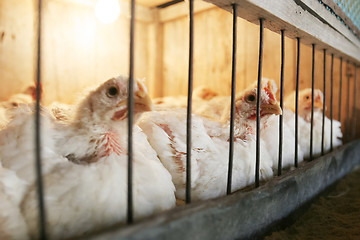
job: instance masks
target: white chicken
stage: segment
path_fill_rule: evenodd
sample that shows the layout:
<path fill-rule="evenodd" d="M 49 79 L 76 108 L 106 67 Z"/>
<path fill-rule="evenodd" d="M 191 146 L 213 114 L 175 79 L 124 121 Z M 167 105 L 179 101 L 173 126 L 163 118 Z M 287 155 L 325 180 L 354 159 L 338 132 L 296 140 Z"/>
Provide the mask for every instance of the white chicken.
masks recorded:
<path fill-rule="evenodd" d="M 262 118 L 261 125 L 261 136 L 262 144 L 267 150 L 272 161 L 274 170 L 278 168 L 279 144 L 279 116 L 275 114 L 276 115 L 270 115 Z M 282 167 L 286 168 L 294 164 L 295 145 L 294 126 L 294 115 L 290 110 L 286 110 L 282 113 L 284 114 L 283 137 L 285 140 L 283 144 L 282 159 Z M 200 108 L 196 109 L 195 112 L 204 116 L 217 119 L 224 112 L 224 106 L 230 106 L 230 96 L 218 96 L 209 101 L 207 104 L 203 104 Z M 277 85 L 273 80 L 266 78 L 262 78 L 262 93 L 265 103 L 276 102 Z M 256 114 L 256 105 L 253 105 L 252 110 L 252 114 L 249 119 L 245 118 L 242 119 L 243 125 L 255 132 L 255 123 L 254 119 Z M 255 100 L 256 92 L 256 83 L 253 83 L 248 89 L 243 92 L 243 94 L 247 92 L 248 97 L 247 102 L 250 100 Z M 298 145 L 298 160 L 299 162 L 303 160 L 303 153 Z M 246 99 L 245 101 L 242 113 L 247 113 Z M 228 108 L 226 115 L 229 119 L 230 111 Z"/>
<path fill-rule="evenodd" d="M 225 116 L 226 119 L 230 114 L 230 110 L 231 96 L 215 96 L 205 101 L 200 104 L 194 104 L 194 111 L 195 113 L 215 120 Z M 277 87 L 276 83 L 272 80 L 267 78 L 262 78 L 262 95 L 266 98 L 264 98 L 267 102 L 271 101 L 270 98 L 274 98 L 276 102 L 275 96 L 277 91 Z M 239 99 L 242 95 L 244 98 L 245 94 L 243 93 L 247 92 L 250 99 L 245 99 L 244 106 L 247 106 L 246 102 L 252 102 L 257 100 L 252 98 L 255 96 L 256 98 L 257 86 L 257 81 L 248 87 L 248 88 L 237 94 L 236 98 Z M 251 108 L 252 114 L 251 118 L 254 119 L 256 118 L 256 108 Z M 247 112 L 247 108 L 243 113 Z"/>
<path fill-rule="evenodd" d="M 278 169 L 279 143 L 279 116 L 282 112 L 277 102 L 276 98 L 277 86 L 275 82 L 272 79 L 262 78 L 262 96 L 261 109 L 260 113 L 262 118 L 260 123 L 261 125 L 260 135 L 261 141 L 261 151 L 267 151 L 267 158 L 271 159 L 273 169 Z M 234 121 L 238 121 L 238 125 L 246 126 L 247 131 L 243 130 L 237 134 L 244 134 L 248 136 L 248 132 L 251 131 L 255 134 L 256 128 L 256 106 L 256 90 L 257 84 L 255 83 L 241 93 L 242 97 L 238 96 L 236 99 L 236 105 L 241 104 L 243 107 L 239 110 L 244 114 L 249 114 Z M 294 141 L 294 128 L 288 124 L 283 124 L 283 139 L 285 139 L 282 154 L 282 167 L 286 168 L 292 165 L 294 161 L 295 144 Z M 292 114 L 288 111 L 285 110 L 284 114 L 284 118 L 291 120 Z M 300 162 L 303 158 L 303 153 L 298 146 L 299 153 L 297 154 Z M 228 109 L 225 114 L 226 116 L 230 116 L 230 110 Z"/>
<path fill-rule="evenodd" d="M 19 106 L 19 104 L 28 104 L 36 100 L 36 87 L 34 86 L 29 86 L 29 87 L 25 89 L 22 93 L 15 94 L 13 95 L 8 99 L 6 101 L 0 102 L 0 129 L 1 129 L 5 128 L 7 124 L 11 119 L 12 118 L 10 110 Z"/>
<path fill-rule="evenodd" d="M 222 122 L 217 122 L 195 115 L 192 118 L 191 187 L 193 201 L 218 197 L 226 194 L 229 146 L 229 127 L 228 129 L 230 108 L 223 112 Z M 168 110 L 166 111 L 155 111 L 146 113 L 139 123 L 139 125 L 147 135 L 150 143 L 157 152 L 160 159 L 164 165 L 172 175 L 174 183 L 176 187 L 176 198 L 185 199 L 186 153 L 186 112 L 183 110 Z M 237 96 L 236 101 L 235 130 L 235 144 L 233 168 L 232 190 L 237 190 L 250 184 L 255 181 L 255 143 L 254 139 L 256 112 L 256 89 L 252 88 Z M 268 95 L 263 94 L 261 101 L 261 116 L 264 117 L 270 114 L 280 114 L 281 110 L 276 101 L 268 101 Z M 272 163 L 267 159 L 268 155 L 265 148 L 261 152 L 262 156 L 260 164 L 260 178 L 263 180 L 273 176 L 272 168 Z"/>
<path fill-rule="evenodd" d="M 165 110 L 171 108 L 186 108 L 187 106 L 187 96 L 165 96 L 167 97 L 156 98 L 153 100 L 155 109 L 158 110 Z M 199 108 L 205 103 L 213 98 L 217 98 L 218 94 L 214 91 L 204 86 L 200 86 L 196 88 L 193 90 L 192 101 L 195 107 L 193 108 L 195 109 Z"/>
<path fill-rule="evenodd" d="M 294 166 L 295 160 L 295 114 L 290 110 L 284 107 L 283 112 L 283 126 L 282 157 L 282 168 L 288 168 Z M 265 131 L 261 132 L 261 138 L 264 139 L 265 145 L 269 152 L 272 157 L 273 163 L 273 168 L 278 170 L 279 152 L 279 117 L 274 115 L 269 117 Z M 298 164 L 304 160 L 304 153 L 301 147 L 298 142 L 297 146 L 298 152 Z"/>
<path fill-rule="evenodd" d="M 311 119 L 311 103 L 312 99 L 311 94 L 311 88 L 300 90 L 299 95 L 299 131 L 299 139 L 298 137 L 299 144 L 306 158 L 310 156 L 310 141 Z M 321 154 L 322 132 L 322 123 L 323 95 L 320 89 L 314 89 L 314 105 L 313 138 L 313 155 L 315 156 Z M 333 120 L 333 147 L 336 147 L 342 144 L 342 139 L 341 124 L 338 120 Z M 331 135 L 331 123 L 330 119 L 325 116 L 324 146 L 324 151 L 328 151 L 330 149 Z M 285 101 L 285 106 L 295 112 L 295 92 L 287 97 Z"/>
<path fill-rule="evenodd" d="M 27 227 L 23 217 L 20 210 L 20 204 L 23 196 L 26 190 L 27 186 L 26 182 L 18 178 L 16 174 L 13 171 L 3 168 L 0 163 L 0 239 L 4 240 L 13 239 L 19 240 L 28 239 L 27 234 Z"/>
<path fill-rule="evenodd" d="M 66 104 L 58 102 L 53 102 L 48 106 L 47 107 L 52 115 L 57 121 L 68 122 L 74 117 L 74 111 L 75 105 Z"/>
<path fill-rule="evenodd" d="M 77 107 L 75 117 L 69 124 L 57 129 L 63 135 L 54 137 L 56 145 L 51 152 L 61 160 L 49 170 L 44 172 L 44 196 L 47 213 L 47 226 L 49 237 L 53 239 L 62 239 L 101 229 L 124 221 L 126 216 L 127 202 L 127 97 L 128 78 L 124 77 L 118 77 L 107 81 L 89 94 Z M 134 211 L 135 219 L 168 209 L 175 206 L 174 186 L 171 180 L 171 176 L 158 159 L 155 152 L 148 143 L 145 135 L 138 127 L 134 127 L 133 191 Z M 37 192 L 36 183 L 31 183 L 21 205 L 21 210 L 29 230 L 30 238 L 38 239 L 37 223 L 38 215 Z M 143 112 L 151 109 L 151 102 L 143 85 L 138 82 L 134 87 L 134 106 L 135 118 Z M 48 160 L 45 153 L 43 157 L 43 164 Z M 63 161 L 64 157 L 72 161 Z"/>
<path fill-rule="evenodd" d="M 35 133 L 34 104 L 21 104 L 16 108 L 10 110 L 13 119 L 9 122 L 6 128 L 0 131 L 0 161 L 4 167 L 12 170 L 17 174 L 19 178 L 23 180 L 29 184 L 33 183 L 36 178 L 35 169 Z M 54 151 L 57 147 L 56 141 L 64 136 L 61 131 L 62 125 L 57 124 L 50 114 L 48 114 L 46 110 L 42 108 L 41 111 L 41 143 L 42 147 L 41 151 L 43 160 L 42 163 L 43 173 L 50 172 L 54 165 L 60 162 L 67 162 L 66 158 L 60 156 Z"/>

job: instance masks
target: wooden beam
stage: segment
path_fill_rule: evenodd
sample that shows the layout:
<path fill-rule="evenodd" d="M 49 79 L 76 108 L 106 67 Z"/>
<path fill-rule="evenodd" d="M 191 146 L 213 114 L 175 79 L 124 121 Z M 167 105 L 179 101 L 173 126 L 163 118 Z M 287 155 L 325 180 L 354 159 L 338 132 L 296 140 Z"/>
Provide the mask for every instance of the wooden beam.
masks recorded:
<path fill-rule="evenodd" d="M 205 0 L 214 4 L 225 10 L 231 12 L 231 4 L 236 3 L 239 5 L 238 16 L 258 25 L 259 18 L 265 18 L 265 27 L 271 30 L 279 33 L 281 29 L 285 29 L 286 35 L 291 38 L 300 37 L 303 44 L 315 44 L 318 49 L 328 49 L 329 54 L 334 53 L 335 56 L 343 56 L 351 61 L 360 62 L 360 40 L 349 36 L 346 29 L 339 26 L 332 26 L 333 20 L 328 20 L 335 17 L 329 12 L 327 15 L 323 12 L 319 15 L 313 5 L 307 5 L 308 0 L 269 0 L 265 1 L 261 0 Z"/>
<path fill-rule="evenodd" d="M 153 15 L 152 9 L 148 7 L 143 5 L 140 3 L 141 4 L 136 4 L 136 8 L 135 19 L 136 21 L 149 22 L 149 23 L 153 21 L 154 20 Z M 66 5 L 71 4 L 80 5 L 84 7 L 96 9 L 95 8 L 97 1 L 98 0 L 49 0 L 49 2 L 55 2 L 58 4 L 64 4 Z M 124 17 L 126 17 L 130 19 L 130 4 L 129 0 L 119 0 L 120 11 L 120 15 Z M 159 1 L 157 2 L 161 2 L 163 1 Z"/>
<path fill-rule="evenodd" d="M 188 2 L 182 2 L 175 5 L 170 6 L 161 10 L 159 13 L 160 14 L 159 19 L 160 22 L 165 22 L 187 16 L 189 11 L 188 8 Z M 201 1 L 194 1 L 194 13 L 196 13 L 217 7 L 212 4 Z"/>
<path fill-rule="evenodd" d="M 148 61 L 149 76 L 146 80 L 147 85 L 149 88 L 149 93 L 152 98 L 161 97 L 163 96 L 163 47 L 164 36 L 163 35 L 163 25 L 159 21 L 159 13 L 160 9 L 154 9 L 153 12 L 154 16 L 154 20 L 149 26 L 148 51 Z"/>
<path fill-rule="evenodd" d="M 302 0 L 303 4 L 304 3 L 313 10 L 317 14 L 319 19 L 324 22 L 331 26 L 337 31 L 344 35 L 348 39 L 355 44 L 359 41 L 359 40 L 351 30 L 343 23 L 332 14 L 330 14 L 330 11 L 326 9 L 324 5 L 320 4 L 319 3 L 318 1 L 308 0 Z M 350 24 L 351 22 L 352 26 L 351 29 L 354 30 L 355 26 L 356 25 L 353 25 L 350 19 L 346 18 L 345 17 L 344 19 L 345 15 L 339 7 L 337 7 L 337 14 L 343 13 L 342 16 L 341 14 L 342 19 L 347 21 L 346 24 Z M 333 2 L 335 4 L 330 7 L 334 7 L 337 5 Z M 331 1 L 326 1 L 329 2 Z"/>
<path fill-rule="evenodd" d="M 322 2 L 331 8 L 337 16 L 338 16 L 343 20 L 345 24 L 349 26 L 354 33 L 359 37 L 360 32 L 359 28 L 355 26 L 355 25 L 352 21 L 343 11 L 333 0 L 322 0 Z"/>

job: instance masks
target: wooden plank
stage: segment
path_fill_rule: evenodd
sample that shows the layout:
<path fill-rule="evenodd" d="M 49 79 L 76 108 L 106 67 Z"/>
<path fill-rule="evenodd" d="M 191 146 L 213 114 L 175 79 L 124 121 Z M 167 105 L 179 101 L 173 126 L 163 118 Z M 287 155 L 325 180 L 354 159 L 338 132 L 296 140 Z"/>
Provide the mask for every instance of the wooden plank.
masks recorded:
<path fill-rule="evenodd" d="M 92 9 L 84 6 L 75 4 L 49 0 L 44 12 L 43 67 L 43 75 L 44 92 L 43 99 L 46 104 L 55 100 L 67 103 L 73 103 L 84 88 L 98 84 L 112 77 L 120 75 L 128 75 L 129 67 L 129 19 L 121 15 L 118 20 L 111 24 L 102 24 L 96 19 Z M 137 22 L 135 29 L 135 76 L 141 78 L 148 76 L 148 47 L 147 43 L 148 35 L 148 24 L 145 22 Z"/>
<path fill-rule="evenodd" d="M 356 31 L 354 33 L 347 28 L 342 22 L 337 19 L 335 15 L 330 13 L 330 11 L 326 9 L 324 5 L 320 4 L 319 3 L 318 1 L 308 0 L 300 0 L 303 2 L 315 12 L 318 16 L 318 18 L 325 22 L 333 28 L 335 29 L 346 37 L 349 41 L 354 43 L 354 44 L 358 43 L 359 39 L 354 35 L 358 33 L 357 29 L 355 26 L 346 16 L 336 4 L 333 0 L 328 1 L 326 0 L 322 2 L 332 3 L 331 5 L 332 9 L 337 10 L 337 14 L 343 13 L 341 16 L 344 21 L 346 21 L 346 24 L 351 24 L 351 29 Z"/>
<path fill-rule="evenodd" d="M 32 0 L 13 1 L 11 0 L 2 0 L 0 3 L 0 77 L 0 100 L 6 100 L 13 94 L 19 93 L 26 89 L 26 86 L 33 85 L 35 76 L 34 71 L 36 64 L 35 58 L 36 50 L 34 47 L 36 39 L 36 15 L 34 12 L 34 5 Z"/>
<path fill-rule="evenodd" d="M 333 0 L 322 0 L 322 2 L 331 8 L 334 12 L 337 15 L 343 20 L 345 24 L 349 26 L 354 33 L 355 33 L 358 37 L 360 32 L 358 27 L 356 27 L 354 23 L 352 21 L 343 11 Z M 357 4 L 355 1 L 354 4 Z"/>
<path fill-rule="evenodd" d="M 238 16 L 246 19 L 251 22 L 258 24 L 258 18 L 265 18 L 265 27 L 273 31 L 278 32 L 282 29 L 285 29 L 287 36 L 292 38 L 301 37 L 304 44 L 316 44 L 318 49 L 326 48 L 338 56 L 345 56 L 348 60 L 359 62 L 360 60 L 360 40 L 353 42 L 351 41 L 340 32 L 322 21 L 318 17 L 309 6 L 308 6 L 301 0 L 292 1 L 284 0 L 269 0 L 265 1 L 259 0 L 206 0 L 230 12 L 231 12 L 231 3 L 236 2 L 239 6 Z M 330 12 L 328 15 L 331 16 Z"/>
<path fill-rule="evenodd" d="M 140 4 L 147 7 L 155 7 L 166 3 L 172 1 L 170 0 L 136 0 L 136 3 Z"/>
<path fill-rule="evenodd" d="M 136 0 L 136 5 L 135 20 L 137 21 L 148 22 L 152 22 L 153 20 L 153 15 L 152 11 L 145 3 L 145 5 L 142 3 L 150 2 L 152 1 L 142 1 Z M 71 5 L 77 8 L 77 7 L 84 8 L 88 8 L 90 12 L 94 9 L 98 0 L 46 0 L 49 2 L 54 2 L 60 5 L 62 4 L 67 5 Z M 128 0 L 118 0 L 118 1 L 120 8 L 120 16 L 125 17 L 130 19 L 130 1 Z M 153 0 L 155 4 L 157 2 L 155 1 Z M 159 2 L 161 2 L 161 0 L 158 1 Z"/>
<path fill-rule="evenodd" d="M 182 2 L 175 5 L 162 9 L 161 8 L 160 15 L 160 22 L 167 22 L 178 18 L 187 17 L 189 12 L 188 7 L 188 2 Z M 194 1 L 194 13 L 197 13 L 203 11 L 208 10 L 216 7 L 212 4 L 201 1 Z"/>
<path fill-rule="evenodd" d="M 136 0 L 135 2 L 138 6 L 142 5 L 141 6 L 149 8 L 156 7 L 156 6 L 172 1 L 170 0 Z M 66 1 L 72 3 L 85 5 L 94 6 L 98 0 L 58 0 L 64 2 Z M 119 0 L 120 4 L 122 3 L 120 2 L 126 2 L 128 5 L 130 1 L 131 0 Z"/>
<path fill-rule="evenodd" d="M 149 93 L 152 98 L 161 97 L 163 96 L 163 63 L 164 33 L 163 26 L 159 20 L 159 13 L 160 9 L 154 9 L 153 12 L 154 16 L 154 20 L 149 26 L 149 35 L 148 46 L 149 56 L 147 60 L 148 62 L 148 66 L 149 72 L 148 79 L 145 80 L 149 89 Z"/>
<path fill-rule="evenodd" d="M 149 23 L 152 23 L 154 20 L 153 11 L 148 7 L 137 4 L 135 10 L 135 20 L 138 21 Z M 119 1 L 121 12 L 122 16 L 127 18 L 130 19 L 130 3 L 126 1 Z M 138 2 L 137 0 L 136 3 Z"/>

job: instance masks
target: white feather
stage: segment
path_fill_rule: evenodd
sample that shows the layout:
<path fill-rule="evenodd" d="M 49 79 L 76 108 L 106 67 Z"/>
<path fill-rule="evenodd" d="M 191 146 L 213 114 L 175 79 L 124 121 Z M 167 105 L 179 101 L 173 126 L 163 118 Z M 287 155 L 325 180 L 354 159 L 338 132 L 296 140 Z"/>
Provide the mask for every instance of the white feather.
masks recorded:
<path fill-rule="evenodd" d="M 27 187 L 26 182 L 18 178 L 16 174 L 13 171 L 3 168 L 0 163 L 0 239 L 5 240 L 15 239 L 17 240 L 28 239 L 27 234 L 27 227 L 23 217 L 20 210 L 20 204 Z"/>
<path fill-rule="evenodd" d="M 219 132 L 219 124 L 209 122 L 210 120 L 193 115 L 192 120 L 192 140 L 191 163 L 191 182 L 192 200 L 195 201 L 218 197 L 226 194 L 228 166 L 228 155 L 229 151 L 227 138 L 224 138 L 227 127 L 222 126 Z M 157 153 L 162 162 L 172 175 L 176 190 L 176 196 L 181 199 L 185 199 L 186 165 L 186 112 L 179 110 L 167 110 L 169 111 L 152 112 L 146 113 L 139 123 L 139 125 L 147 135 L 150 143 Z M 254 182 L 255 176 L 255 148 L 254 141 L 245 142 L 240 140 L 235 143 L 232 191 L 234 191 L 244 187 Z M 261 168 L 260 173 L 261 179 L 266 179 L 272 176 L 271 162 L 265 159 L 261 163 Z M 216 130 L 204 127 L 217 126 Z M 217 136 L 209 134 L 215 132 Z"/>

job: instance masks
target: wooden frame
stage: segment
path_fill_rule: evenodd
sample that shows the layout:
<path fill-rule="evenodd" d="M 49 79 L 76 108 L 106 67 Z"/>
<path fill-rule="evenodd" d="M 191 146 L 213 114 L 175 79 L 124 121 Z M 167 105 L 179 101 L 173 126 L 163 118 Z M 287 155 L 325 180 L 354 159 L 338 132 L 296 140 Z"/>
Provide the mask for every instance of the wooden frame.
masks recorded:
<path fill-rule="evenodd" d="M 347 28 L 337 20 L 335 16 L 331 14 L 322 6 L 317 1 L 305 0 L 269 0 L 265 1 L 261 0 L 205 0 L 214 4 L 227 11 L 231 12 L 231 4 L 236 3 L 239 5 L 238 16 L 258 25 L 258 18 L 265 18 L 265 27 L 271 30 L 279 33 L 283 28 L 288 37 L 294 38 L 299 37 L 302 39 L 302 43 L 311 44 L 316 44 L 317 48 L 324 48 L 328 49 L 328 53 L 333 53 L 336 57 L 345 55 L 353 61 L 360 62 L 360 40 Z"/>

